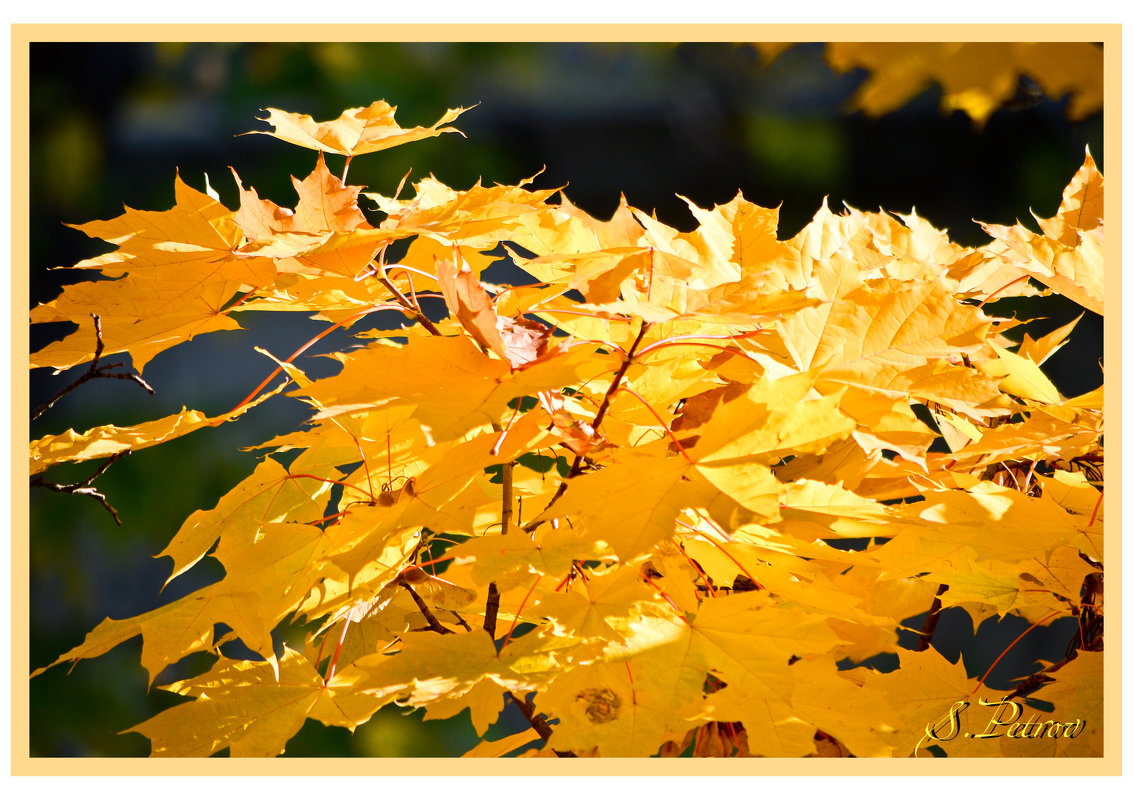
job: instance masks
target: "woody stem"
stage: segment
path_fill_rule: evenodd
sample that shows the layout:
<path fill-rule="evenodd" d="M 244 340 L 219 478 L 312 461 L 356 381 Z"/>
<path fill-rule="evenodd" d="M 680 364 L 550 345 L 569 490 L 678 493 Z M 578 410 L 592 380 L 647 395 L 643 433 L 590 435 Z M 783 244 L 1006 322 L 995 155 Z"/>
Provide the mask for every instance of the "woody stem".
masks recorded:
<path fill-rule="evenodd" d="M 513 693 L 508 691 L 507 696 L 516 706 L 528 721 L 532 729 L 536 731 L 546 743 L 553 732 L 548 722 L 536 713 L 533 706 Z M 572 751 L 561 751 L 555 750 L 554 753 L 561 758 L 573 758 L 578 756 Z"/>
<path fill-rule="evenodd" d="M 507 462 L 502 467 L 502 504 L 501 519 L 502 535 L 507 535 L 509 530 L 513 513 L 513 462 Z M 488 592 L 485 609 L 484 629 L 495 642 L 495 638 L 500 600 L 500 594 L 495 581 L 489 583 Z"/>
<path fill-rule="evenodd" d="M 640 345 L 650 327 L 650 323 L 643 321 L 639 333 L 631 346 L 625 353 L 623 361 L 604 396 L 594 420 L 592 424 L 593 430 L 597 433 L 604 417 L 608 410 L 612 399 L 616 393 L 622 380 L 633 361 Z M 544 510 L 523 527 L 524 532 L 530 533 L 543 523 L 547 513 L 566 491 L 568 480 L 580 474 L 584 459 L 584 455 L 578 455 L 574 460 L 568 474 L 560 484 L 556 492 Z"/>
<path fill-rule="evenodd" d="M 405 311 L 434 336 L 440 336 L 441 332 L 432 321 L 427 318 L 393 283 L 383 272 L 376 272 L 377 277 L 380 283 L 393 294 L 395 298 Z"/>
<path fill-rule="evenodd" d="M 928 649 L 931 643 L 935 629 L 939 620 L 942 609 L 942 603 L 941 598 L 942 594 L 948 590 L 948 585 L 940 584 L 924 623 L 921 635 L 914 649 L 916 651 L 924 651 Z"/>

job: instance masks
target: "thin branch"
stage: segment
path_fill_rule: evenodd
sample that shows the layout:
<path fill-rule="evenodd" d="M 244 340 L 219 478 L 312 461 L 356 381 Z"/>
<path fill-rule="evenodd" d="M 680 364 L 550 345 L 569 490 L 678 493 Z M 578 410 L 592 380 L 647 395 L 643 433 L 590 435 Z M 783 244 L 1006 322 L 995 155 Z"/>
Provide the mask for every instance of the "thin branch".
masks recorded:
<path fill-rule="evenodd" d="M 496 583 L 493 581 L 489 583 L 485 608 L 485 616 L 483 628 L 489 635 L 495 644 L 496 635 L 495 632 L 498 618 L 500 602 L 500 594 Z"/>
<path fill-rule="evenodd" d="M 553 732 L 550 726 L 544 718 L 536 713 L 533 706 L 510 691 L 506 695 L 525 717 L 530 725 L 545 742 L 549 741 Z M 576 754 L 572 751 L 552 750 L 559 758 L 577 758 Z"/>
<path fill-rule="evenodd" d="M 993 297 L 1015 284 L 1028 279 L 1030 276 L 1025 274 L 1013 280 L 989 294 L 976 308 L 980 308 L 991 301 Z"/>
<path fill-rule="evenodd" d="M 382 271 L 374 273 L 381 284 L 391 292 L 407 314 L 413 318 L 434 336 L 440 336 L 441 332 L 432 321 L 406 297 L 389 279 Z M 384 268 L 377 268 L 383 271 Z"/>
<path fill-rule="evenodd" d="M 501 647 L 501 650 L 506 647 L 511 638 L 520 619 L 520 613 L 526 605 L 529 599 L 543 577 L 539 576 L 528 591 L 524 598 L 521 602 L 517 611 L 513 618 L 512 624 L 507 634 Z"/>
<path fill-rule="evenodd" d="M 513 516 L 513 478 L 514 462 L 509 462 L 502 465 L 502 508 L 501 517 L 502 535 L 508 535 Z"/>
<path fill-rule="evenodd" d="M 90 485 L 107 470 L 111 464 L 130 453 L 129 448 L 113 455 L 97 468 L 93 474 L 83 481 L 71 484 L 59 484 L 46 481 L 41 473 L 31 478 L 30 486 L 42 487 L 54 491 L 69 494 L 90 496 L 98 500 L 111 515 L 118 526 L 123 525 L 116 510 L 109 504 L 104 494 Z"/>
<path fill-rule="evenodd" d="M 1006 654 L 1026 635 L 1034 629 L 1046 623 L 1058 614 L 1058 611 L 1054 611 L 1030 626 L 1006 647 L 992 664 L 981 677 L 976 686 L 970 693 L 970 696 L 974 694 L 981 688 L 991 672 Z"/>
<path fill-rule="evenodd" d="M 284 368 L 283 364 L 290 364 L 318 341 L 340 327 L 346 326 L 365 315 L 377 311 L 398 308 L 387 304 L 380 304 L 361 311 L 332 325 L 310 339 L 288 357 L 266 378 L 229 412 L 230 415 L 251 402 L 263 388 L 267 386 Z"/>
<path fill-rule="evenodd" d="M 429 630 L 436 631 L 441 634 L 453 634 L 454 632 L 443 626 L 425 603 L 404 578 L 400 578 L 398 584 L 408 592 L 426 619 Z"/>
<path fill-rule="evenodd" d="M 323 682 L 324 686 L 330 683 L 334 676 L 337 664 L 346 636 L 350 622 L 350 615 L 343 619 L 343 624 L 334 654 L 331 658 L 328 667 L 326 676 Z M 324 637 L 323 642 L 320 646 L 320 655 L 321 657 L 322 648 L 325 643 L 326 638 Z M 318 658 L 314 664 L 318 666 Z"/>
<path fill-rule="evenodd" d="M 633 362 L 638 349 L 646 333 L 650 327 L 650 323 L 642 321 L 641 328 L 634 342 L 625 355 L 621 366 L 615 375 L 602 401 L 592 424 L 592 429 L 597 433 L 604 417 L 608 410 L 612 399 L 618 388 L 623 377 Z M 577 455 L 567 475 L 560 484 L 556 492 L 544 510 L 527 524 L 522 527 L 526 533 L 531 533 L 545 522 L 545 516 L 566 491 L 570 479 L 580 474 L 585 459 L 584 455 Z"/>
<path fill-rule="evenodd" d="M 502 535 L 508 534 L 513 514 L 513 462 L 507 462 L 502 467 L 502 506 L 501 519 Z M 495 643 L 500 600 L 499 589 L 494 581 L 489 583 L 485 609 L 485 618 L 483 627 Z"/>
<path fill-rule="evenodd" d="M 150 394 L 155 394 L 155 390 L 143 379 L 139 375 L 132 373 L 112 373 L 108 371 L 118 367 L 124 366 L 125 362 L 117 362 L 99 367 L 98 362 L 101 357 L 105 346 L 102 338 L 101 321 L 98 314 L 92 314 L 95 329 L 96 345 L 92 361 L 87 371 L 74 381 L 59 391 L 47 401 L 42 404 L 33 411 L 31 420 L 36 420 L 52 407 L 59 399 L 88 381 L 97 378 L 109 378 L 132 381 L 138 384 Z"/>
<path fill-rule="evenodd" d="M 924 651 L 928 649 L 932 641 L 934 632 L 939 620 L 942 609 L 941 595 L 948 590 L 948 585 L 942 583 L 938 588 L 922 629 L 918 642 L 913 650 L 918 651 Z"/>
<path fill-rule="evenodd" d="M 655 409 L 638 393 L 634 390 L 626 386 L 621 386 L 615 392 L 626 392 L 637 398 L 642 405 L 651 413 L 661 426 L 676 448 L 687 461 L 691 464 L 695 464 L 694 460 L 689 455 L 670 427 L 665 422 Z"/>

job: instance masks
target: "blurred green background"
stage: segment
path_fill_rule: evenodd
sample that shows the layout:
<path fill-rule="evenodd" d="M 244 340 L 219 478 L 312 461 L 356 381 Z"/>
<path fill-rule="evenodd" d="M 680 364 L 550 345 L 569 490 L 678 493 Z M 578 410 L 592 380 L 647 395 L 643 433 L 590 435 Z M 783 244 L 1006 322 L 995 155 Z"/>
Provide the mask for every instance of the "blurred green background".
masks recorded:
<path fill-rule="evenodd" d="M 308 114 L 321 121 L 381 98 L 398 107 L 397 120 L 405 127 L 432 124 L 448 108 L 479 104 L 456 122 L 468 139 L 447 135 L 354 160 L 348 182 L 390 195 L 410 168 L 412 182 L 432 174 L 452 187 L 515 182 L 539 173 L 536 188 L 565 187 L 569 199 L 595 216 L 610 216 L 620 198 L 686 231 L 695 223 L 679 194 L 706 208 L 742 194 L 760 206 L 781 206 L 781 239 L 795 235 L 829 196 L 830 207 L 917 213 L 964 245 L 988 241 L 974 220 L 1005 224 L 1053 214 L 1088 145 L 1103 170 L 1102 113 L 1075 123 L 1065 117 L 1066 100 L 1041 98 L 996 112 L 979 131 L 964 114 L 943 115 L 933 87 L 899 110 L 875 120 L 847 108 L 865 74 L 836 74 L 824 62 L 821 44 L 799 44 L 766 66 L 751 46 L 716 43 L 37 43 L 31 46 L 31 306 L 55 298 L 63 284 L 89 278 L 84 272 L 51 270 L 110 249 L 63 225 L 119 216 L 123 207 L 169 209 L 175 173 L 200 190 L 207 177 L 230 209 L 238 205 L 229 165 L 262 196 L 288 207 L 296 200 L 289 176 L 305 177 L 314 166 L 314 154 L 266 136 L 234 136 L 267 127 L 255 119 L 267 106 Z M 305 415 L 299 403 L 278 397 L 222 429 L 211 429 L 123 458 L 96 483 L 124 520 L 120 528 L 95 501 L 36 489 L 31 492 L 31 670 L 53 661 L 105 617 L 122 618 L 146 611 L 220 577 L 208 560 L 160 592 L 170 563 L 153 559 L 195 509 L 208 508 L 253 468 L 256 455 L 242 450 L 298 425 Z M 159 355 L 144 371 L 155 397 L 124 381 L 89 382 L 32 424 L 32 437 L 109 423 L 133 424 L 189 408 L 216 415 L 239 402 L 274 366 L 251 350 L 257 343 L 284 357 L 324 326 L 302 319 L 275 319 L 262 314 L 240 317 L 246 330 L 208 335 Z M 175 697 L 147 688 L 137 639 L 69 672 L 60 666 L 30 682 L 32 756 L 146 756 L 149 743 L 139 734 L 116 734 L 154 715 Z M 398 710 L 382 712 L 354 735 L 310 723 L 289 746 L 288 756 L 457 756 L 477 741 L 465 713 L 451 721 L 427 722 Z M 1102 318 L 1088 312 L 1070 345 L 1045 365 L 1064 395 L 1080 394 L 1101 384 Z M 983 671 L 1027 625 L 1014 619 L 984 624 L 976 647 L 967 616 L 944 615 L 934 645 L 952 659 L 963 650 L 969 671 Z M 1034 633 L 996 667 L 1004 679 L 1029 673 L 1036 655 L 1059 660 L 1069 631 Z M 1024 316 L 1048 315 L 1028 330 L 1039 335 L 1073 318 L 1081 310 L 1058 300 L 1021 310 Z M 42 369 L 30 377 L 33 409 L 82 370 L 54 376 Z M 89 462 L 47 474 L 56 483 L 84 479 L 94 468 Z M 37 326 L 32 332 L 32 351 L 65 332 L 64 326 Z M 204 667 L 191 661 L 169 668 L 158 683 Z M 315 375 L 326 374 L 328 360 L 307 357 L 299 365 Z M 522 729 L 518 713 L 509 707 L 498 732 Z"/>

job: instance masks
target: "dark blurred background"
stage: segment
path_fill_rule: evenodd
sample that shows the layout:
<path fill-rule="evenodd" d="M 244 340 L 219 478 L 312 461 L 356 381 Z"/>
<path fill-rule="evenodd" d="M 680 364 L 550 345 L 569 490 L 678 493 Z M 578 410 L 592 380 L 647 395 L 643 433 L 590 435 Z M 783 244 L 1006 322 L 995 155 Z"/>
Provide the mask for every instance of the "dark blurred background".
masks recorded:
<path fill-rule="evenodd" d="M 795 235 L 829 196 L 830 206 L 917 213 L 965 246 L 988 241 L 975 220 L 1005 224 L 1053 215 L 1088 146 L 1105 174 L 1101 113 L 1072 123 L 1063 98 L 1042 99 L 999 110 L 979 129 L 962 113 L 942 114 L 936 87 L 877 120 L 847 110 L 864 72 L 834 73 L 825 63 L 821 44 L 797 44 L 769 65 L 748 45 L 712 43 L 43 43 L 31 44 L 31 294 L 28 307 L 55 298 L 62 285 L 92 277 L 84 272 L 52 270 L 111 249 L 64 225 L 114 217 L 128 207 L 160 210 L 172 207 L 174 173 L 199 190 L 207 178 L 230 209 L 238 205 L 229 165 L 262 196 L 292 207 L 296 198 L 288 176 L 305 177 L 314 166 L 314 153 L 265 136 L 234 136 L 268 127 L 254 118 L 267 106 L 332 120 L 344 110 L 386 98 L 404 127 L 432 124 L 450 107 L 478 105 L 454 123 L 468 138 L 447 135 L 356 159 L 348 182 L 389 196 L 409 169 L 411 182 L 432 174 L 453 188 L 516 182 L 540 172 L 535 188 L 565 187 L 570 200 L 595 216 L 608 217 L 624 193 L 629 203 L 687 231 L 696 223 L 678 193 L 709 209 L 737 195 L 780 210 L 780 239 Z M 39 668 L 78 643 L 101 619 L 132 616 L 155 607 L 170 563 L 153 559 L 192 511 L 210 507 L 252 469 L 256 455 L 242 450 L 296 426 L 305 415 L 299 403 L 277 397 L 230 426 L 203 431 L 122 459 L 96 482 L 125 523 L 120 528 L 93 499 L 31 491 L 31 665 Z M 31 437 L 111 423 L 130 425 L 189 408 L 216 415 L 238 403 L 274 366 L 251 349 L 258 343 L 284 358 L 326 324 L 245 314 L 242 331 L 210 334 L 159 355 L 144 370 L 155 397 L 126 382 L 94 381 L 71 393 L 32 425 Z M 32 756 L 145 756 L 149 742 L 139 734 L 117 735 L 172 703 L 172 695 L 147 691 L 138 639 L 71 670 L 56 668 L 30 682 Z M 287 750 L 293 756 L 457 756 L 477 741 L 465 712 L 451 721 L 428 722 L 397 711 L 380 713 L 354 736 L 310 722 Z M 949 612 L 937 630 L 935 646 L 952 659 L 963 650 L 969 672 L 981 673 L 1027 625 L 1016 619 L 985 623 L 976 649 L 967 615 Z M 1044 365 L 1064 395 L 1080 394 L 1101 384 L 1102 318 L 1088 312 L 1069 345 Z M 1031 673 L 1035 657 L 1060 660 L 1070 630 L 1035 631 L 997 666 L 990 683 Z M 1079 315 L 1078 306 L 1058 300 L 992 306 L 994 312 L 1046 318 L 1028 326 L 1036 337 Z M 162 603 L 218 578 L 219 571 L 207 561 L 165 590 Z M 41 369 L 30 377 L 33 408 L 82 371 L 57 375 Z M 95 469 L 91 462 L 50 471 L 52 482 L 80 481 Z M 65 333 L 66 326 L 35 326 L 31 350 Z M 307 357 L 298 364 L 315 375 L 326 374 L 329 360 Z M 522 725 L 510 709 L 499 730 Z"/>

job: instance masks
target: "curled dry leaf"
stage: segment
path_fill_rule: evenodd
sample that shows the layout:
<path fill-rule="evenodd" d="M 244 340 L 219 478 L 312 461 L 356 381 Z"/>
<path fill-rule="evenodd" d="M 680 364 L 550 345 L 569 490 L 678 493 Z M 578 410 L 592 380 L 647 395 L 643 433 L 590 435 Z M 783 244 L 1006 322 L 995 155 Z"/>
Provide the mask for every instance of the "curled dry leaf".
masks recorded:
<path fill-rule="evenodd" d="M 497 319 L 497 327 L 504 344 L 506 358 L 514 368 L 521 368 L 549 353 L 549 344 L 552 328 L 540 322 L 523 318 L 514 318 L 500 315 Z"/>
<path fill-rule="evenodd" d="M 436 273 L 446 304 L 451 312 L 480 345 L 507 360 L 508 356 L 498 327 L 499 323 L 491 297 L 465 262 L 459 266 L 453 261 L 439 258 L 436 262 Z"/>
<path fill-rule="evenodd" d="M 578 456 L 583 456 L 595 449 L 608 446 L 606 440 L 600 435 L 596 433 L 591 425 L 576 418 L 564 408 L 564 396 L 555 390 L 538 393 L 541 403 L 551 417 L 553 430 L 561 439 L 562 443 Z"/>

